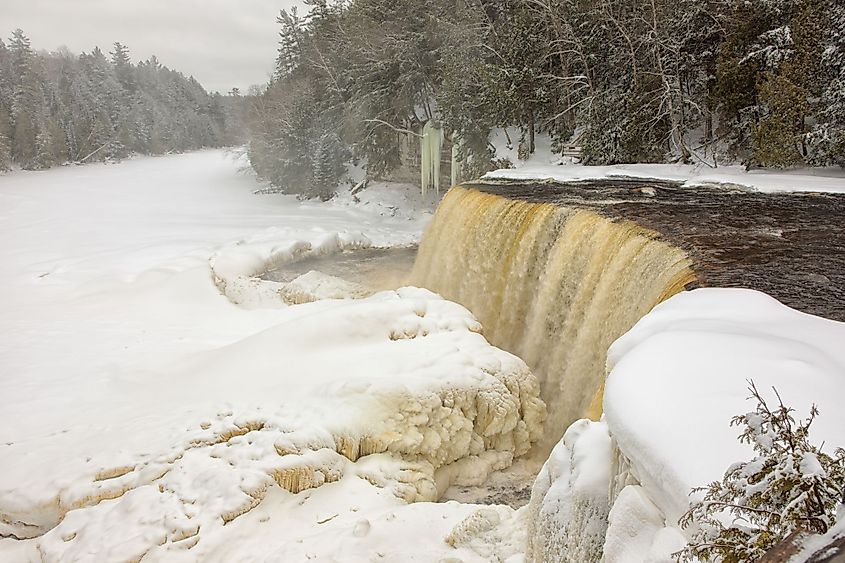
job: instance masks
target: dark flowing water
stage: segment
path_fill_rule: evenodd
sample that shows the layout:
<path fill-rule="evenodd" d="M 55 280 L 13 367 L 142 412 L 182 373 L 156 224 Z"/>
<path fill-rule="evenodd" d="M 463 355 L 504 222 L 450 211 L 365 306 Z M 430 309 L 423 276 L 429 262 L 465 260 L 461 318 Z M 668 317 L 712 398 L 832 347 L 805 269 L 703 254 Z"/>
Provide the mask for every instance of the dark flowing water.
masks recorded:
<path fill-rule="evenodd" d="M 664 239 L 685 250 L 692 259 L 702 287 L 747 287 L 768 293 L 787 305 L 801 311 L 845 322 L 845 194 L 793 193 L 765 194 L 742 188 L 721 186 L 686 188 L 669 182 L 646 180 L 613 180 L 596 182 L 557 183 L 541 182 L 485 182 L 466 185 L 483 191 L 521 200 L 587 208 L 616 220 L 629 220 L 659 233 Z"/>

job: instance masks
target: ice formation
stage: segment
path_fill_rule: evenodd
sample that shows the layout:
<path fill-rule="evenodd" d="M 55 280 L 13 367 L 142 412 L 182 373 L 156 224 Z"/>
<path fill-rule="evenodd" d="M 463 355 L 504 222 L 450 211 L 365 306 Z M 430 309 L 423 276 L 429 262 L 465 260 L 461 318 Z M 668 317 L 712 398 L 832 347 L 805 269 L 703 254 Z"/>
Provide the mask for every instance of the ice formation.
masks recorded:
<path fill-rule="evenodd" d="M 272 307 L 253 276 L 275 260 L 354 245 L 409 243 L 420 233 L 421 221 L 351 207 L 313 206 L 280 196 L 252 196 L 256 184 L 216 152 L 131 161 L 117 166 L 70 167 L 37 174 L 17 173 L 4 177 L 0 198 L 9 213 L 2 268 L 4 393 L 0 397 L 0 561 L 116 560 L 173 561 L 294 560 L 335 557 L 350 541 L 357 545 L 347 559 L 377 551 L 395 560 L 418 550 L 436 560 L 450 554 L 468 561 L 484 561 L 468 549 L 451 547 L 442 540 L 472 509 L 455 503 L 407 505 L 408 500 L 434 500 L 451 482 L 474 482 L 526 452 L 540 436 L 544 410 L 536 380 L 521 360 L 488 344 L 470 312 L 425 290 L 388 291 L 360 300 L 326 300 L 287 308 L 271 290 Z M 430 539 L 428 547 L 394 540 L 402 530 L 418 530 L 416 537 Z"/>
<path fill-rule="evenodd" d="M 831 449 L 845 443 L 845 414 L 838 403 L 845 394 L 845 324 L 797 312 L 762 293 L 740 289 L 699 289 L 674 296 L 642 319 L 609 349 L 609 373 L 604 399 L 605 417 L 602 422 L 579 421 L 572 425 L 539 476 L 533 492 L 529 522 L 528 561 L 565 561 L 572 552 L 570 531 L 581 522 L 591 522 L 595 531 L 605 527 L 599 548 L 575 560 L 613 563 L 674 561 L 672 555 L 686 543 L 685 531 L 678 528 L 678 520 L 688 509 L 691 489 L 720 479 L 730 464 L 751 457 L 750 447 L 737 441 L 737 428 L 729 426 L 732 415 L 753 410 L 747 399 L 746 379 L 752 379 L 768 397 L 775 386 L 785 403 L 804 413 L 815 402 L 821 413 L 813 425 L 812 441 Z M 573 484 L 582 473 L 597 476 L 592 496 L 585 495 L 583 503 L 573 502 Z M 584 532 L 576 550 L 595 545 L 594 534 Z M 592 446 L 583 436 L 594 435 Z M 584 455 L 577 455 L 583 443 Z"/>
<path fill-rule="evenodd" d="M 351 283 L 316 272 L 306 274 L 289 283 L 278 283 L 260 279 L 259 274 L 270 268 L 309 257 L 326 255 L 354 249 L 368 248 L 373 244 L 364 234 L 344 232 L 327 234 L 315 244 L 303 240 L 285 241 L 273 228 L 264 232 L 225 246 L 210 257 L 209 263 L 214 281 L 220 291 L 233 303 L 247 307 L 277 307 L 283 304 L 299 304 L 327 298 L 360 298 L 371 294 L 366 289 Z"/>
<path fill-rule="evenodd" d="M 535 563 L 556 561 L 571 563 L 581 563 L 600 560 L 606 531 L 609 507 L 608 496 L 610 476 L 610 439 L 603 423 L 580 420 L 572 425 L 555 448 L 535 481 L 527 516 L 527 537 L 526 562 Z"/>
<path fill-rule="evenodd" d="M 404 501 L 436 500 L 451 478 L 460 481 L 461 471 L 451 467 L 473 463 L 472 477 L 483 478 L 479 471 L 501 469 L 526 452 L 540 436 L 544 410 L 535 378 L 518 358 L 485 344 L 479 325 L 466 310 L 425 290 L 407 289 L 345 304 L 326 302 L 301 306 L 290 321 L 180 367 L 178 378 L 200 373 L 198 381 L 217 382 L 191 396 L 191 405 L 212 398 L 240 366 L 250 366 L 239 384 L 245 391 L 226 394 L 237 409 L 227 408 L 201 418 L 184 430 L 168 428 L 167 448 L 125 452 L 119 466 L 107 461 L 115 452 L 101 452 L 102 461 L 69 462 L 60 481 L 36 483 L 25 476 L 29 469 L 20 447 L 10 446 L 3 451 L 4 469 L 0 500 L 3 533 L 25 538 L 43 534 L 37 545 L 47 561 L 73 560 L 97 542 L 102 553 L 142 555 L 153 549 L 181 549 L 199 541 L 203 530 L 231 521 L 257 506 L 274 484 L 294 493 L 339 480 L 350 472 L 378 487 L 386 487 Z M 397 469 L 392 473 L 355 466 L 357 459 L 383 453 Z M 112 430 L 130 432 L 135 421 L 109 420 Z M 308 381 L 292 381 L 284 372 L 300 373 Z M 258 407 L 254 405 L 251 388 L 263 395 Z M 334 356 L 326 354 L 323 342 L 332 342 Z"/>
<path fill-rule="evenodd" d="M 548 433 L 541 449 L 544 454 L 551 450 L 569 424 L 587 414 L 600 415 L 600 389 L 604 378 L 607 347 L 656 304 L 684 288 L 694 277 L 686 253 L 658 239 L 654 234 L 628 222 L 614 222 L 591 211 L 518 201 L 459 187 L 447 193 L 423 239 L 412 277 L 413 284 L 431 289 L 468 307 L 478 316 L 491 343 L 518 354 L 540 378 L 543 396 L 549 407 Z"/>
<path fill-rule="evenodd" d="M 436 500 L 451 478 L 460 482 L 461 472 L 452 466 L 473 464 L 472 478 L 483 478 L 483 470 L 501 469 L 523 454 L 540 435 L 544 411 L 535 380 L 520 359 L 485 344 L 478 324 L 464 309 L 423 290 L 404 289 L 341 305 L 330 302 L 303 305 L 291 323 L 285 323 L 181 367 L 180 373 L 201 374 L 201 380 L 220 382 L 191 398 L 192 405 L 212 397 L 239 366 L 251 366 L 238 386 L 259 391 L 264 397 L 257 407 L 249 392 L 228 392 L 237 409 L 226 408 L 200 419 L 182 431 L 169 427 L 166 449 L 125 452 L 119 466 L 108 462 L 114 452 L 101 452 L 102 461 L 69 462 L 60 481 L 34 483 L 20 447 L 6 447 L 0 502 L 3 534 L 23 537 L 42 535 L 37 545 L 47 561 L 73 560 L 97 542 L 102 554 L 119 553 L 139 557 L 153 549 L 182 549 L 200 541 L 202 531 L 233 520 L 257 506 L 274 484 L 294 493 L 333 482 L 351 473 L 407 501 Z M 375 471 L 356 466 L 354 461 L 377 454 L 388 456 Z M 110 420 L 113 431 L 131 432 L 134 421 Z M 300 371 L 307 382 L 292 382 L 283 373 Z M 334 342 L 337 358 L 326 354 L 321 342 Z M 384 472 L 392 463 L 396 471 Z"/>
<path fill-rule="evenodd" d="M 443 130 L 433 120 L 429 120 L 423 127 L 421 142 L 421 192 L 424 197 L 429 189 L 439 194 L 440 190 L 440 181 L 441 153 L 443 141 Z"/>

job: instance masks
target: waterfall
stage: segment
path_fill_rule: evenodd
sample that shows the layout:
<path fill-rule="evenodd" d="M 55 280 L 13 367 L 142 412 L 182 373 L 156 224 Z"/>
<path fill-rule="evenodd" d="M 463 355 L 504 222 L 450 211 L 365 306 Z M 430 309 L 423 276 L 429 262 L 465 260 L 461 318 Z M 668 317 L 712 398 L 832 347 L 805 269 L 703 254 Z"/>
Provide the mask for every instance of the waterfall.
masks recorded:
<path fill-rule="evenodd" d="M 696 278 L 685 252 L 658 239 L 657 234 L 629 222 L 616 222 L 589 210 L 513 200 L 458 186 L 446 194 L 424 236 L 412 275 L 413 284 L 429 288 L 467 307 L 480 319 L 488 341 L 523 358 L 540 380 L 542 396 L 550 408 L 545 435 L 537 454 L 546 455 L 572 422 L 586 415 L 599 416 L 607 347 L 661 301 L 678 292 Z"/>

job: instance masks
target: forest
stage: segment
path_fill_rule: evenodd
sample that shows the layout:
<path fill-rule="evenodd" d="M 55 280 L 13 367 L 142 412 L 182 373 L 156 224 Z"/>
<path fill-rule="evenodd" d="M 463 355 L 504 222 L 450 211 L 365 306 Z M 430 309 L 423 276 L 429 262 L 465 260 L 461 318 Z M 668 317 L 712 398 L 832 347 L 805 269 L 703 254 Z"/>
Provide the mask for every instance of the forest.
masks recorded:
<path fill-rule="evenodd" d="M 294 10 L 279 13 L 280 41 L 274 77 L 263 95 L 254 100 L 250 113 L 250 158 L 259 175 L 286 190 L 325 197 L 331 194 L 349 159 L 365 161 L 369 176 L 378 177 L 400 166 L 402 142 L 418 135 L 423 125 L 432 119 L 457 146 L 463 162 L 476 174 L 503 163 L 494 161 L 487 138 L 492 128 L 517 127 L 520 158 L 534 153 L 536 134 L 550 134 L 554 147 L 573 142 L 582 148 L 584 164 L 671 162 L 713 165 L 744 163 L 748 168 L 845 165 L 845 5 L 836 0 L 570 0 L 351 0 L 345 1 L 309 0 L 306 16 Z"/>
<path fill-rule="evenodd" d="M 133 153 L 160 154 L 210 147 L 228 146 L 243 141 L 242 110 L 245 104 L 238 95 L 209 94 L 196 80 L 164 66 L 154 57 L 136 64 L 131 61 L 128 47 L 116 42 L 108 55 L 98 48 L 77 56 L 64 49 L 53 52 L 36 52 L 24 32 L 19 29 L 13 32 L 7 44 L 0 39 L 0 172 L 16 165 L 26 169 L 45 169 L 56 165 L 120 159 Z"/>

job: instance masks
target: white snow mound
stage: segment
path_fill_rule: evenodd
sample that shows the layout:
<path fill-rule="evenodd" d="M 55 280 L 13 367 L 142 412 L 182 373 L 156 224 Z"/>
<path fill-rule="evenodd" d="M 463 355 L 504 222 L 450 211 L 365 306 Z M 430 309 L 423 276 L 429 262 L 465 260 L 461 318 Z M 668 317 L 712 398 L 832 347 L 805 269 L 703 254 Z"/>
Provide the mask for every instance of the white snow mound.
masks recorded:
<path fill-rule="evenodd" d="M 832 448 L 845 444 L 845 409 L 840 408 L 845 392 L 845 324 L 791 310 L 766 294 L 746 289 L 699 289 L 677 295 L 654 309 L 610 347 L 608 359 L 609 375 L 603 404 L 608 427 L 622 455 L 630 461 L 632 471 L 670 522 L 675 523 L 688 509 L 690 489 L 720 479 L 730 464 L 753 457 L 750 446 L 737 442 L 738 430 L 729 424 L 732 417 L 755 409 L 749 397 L 747 380 L 753 380 L 768 402 L 777 401 L 771 388 L 776 388 L 787 405 L 795 409 L 799 416 L 806 416 L 814 403 L 821 413 L 812 427 L 812 442 Z"/>
<path fill-rule="evenodd" d="M 291 308 L 291 319 L 246 339 L 195 357 L 124 390 L 132 399 L 131 412 L 105 405 L 95 419 L 58 435 L 37 436 L 1 450 L 0 503 L 4 533 L 24 538 L 49 531 L 38 544 L 49 561 L 73 560 L 96 544 L 101 553 L 113 552 L 135 557 L 153 549 L 175 548 L 198 542 L 204 529 L 231 521 L 257 506 L 274 484 L 295 493 L 341 479 L 360 457 L 387 453 L 394 461 L 395 471 L 351 469 L 353 473 L 407 501 L 435 500 L 449 483 L 437 483 L 437 470 L 498 451 L 498 463 L 488 470 L 506 467 L 539 437 L 544 413 L 536 380 L 521 360 L 489 345 L 480 334 L 480 326 L 466 310 L 427 291 L 409 288 L 356 301 L 327 301 Z M 87 456 L 65 456 L 59 479 L 53 468 L 37 468 L 25 451 L 85 451 L 91 439 L 109 437 Z M 189 392 L 167 395 L 170 381 Z M 150 418 L 151 412 L 166 412 L 169 416 Z M 214 407 L 221 397 L 227 397 L 227 405 Z M 158 393 L 143 392 L 151 386 L 159 389 Z M 135 436 L 125 443 L 119 436 Z"/>
<path fill-rule="evenodd" d="M 538 438 L 544 411 L 535 380 L 521 360 L 487 344 L 469 311 L 423 290 L 388 291 L 362 300 L 328 300 L 287 308 L 276 290 L 253 276 L 276 261 L 368 245 L 403 245 L 418 240 L 426 218 L 385 215 L 351 202 L 318 205 L 279 195 L 252 195 L 261 185 L 218 150 L 38 172 L 15 172 L 0 177 L 0 206 L 4 211 L 0 252 L 3 391 L 0 395 L 0 561 L 300 561 L 311 559 L 358 561 L 379 553 L 387 560 L 460 558 L 465 561 L 484 561 L 470 550 L 451 547 L 442 540 L 475 506 L 405 502 L 435 499 L 449 483 L 507 466 Z M 304 288 L 325 297 L 335 282 L 305 278 Z"/>
<path fill-rule="evenodd" d="M 773 386 L 800 418 L 816 403 L 821 413 L 812 426 L 811 440 L 828 451 L 845 444 L 845 412 L 840 405 L 845 392 L 845 324 L 797 312 L 762 293 L 744 289 L 699 289 L 678 294 L 655 308 L 609 348 L 603 419 L 599 422 L 579 421 L 573 424 L 555 450 L 535 483 L 528 518 L 528 561 L 638 562 L 669 563 L 687 541 L 686 531 L 679 528 L 678 521 L 689 508 L 692 489 L 720 479 L 731 464 L 752 458 L 752 448 L 737 441 L 739 430 L 729 424 L 733 416 L 754 410 L 755 404 L 748 400 L 747 380 L 752 380 L 768 401 L 776 401 Z M 808 459 L 805 470 L 816 470 Z"/>

